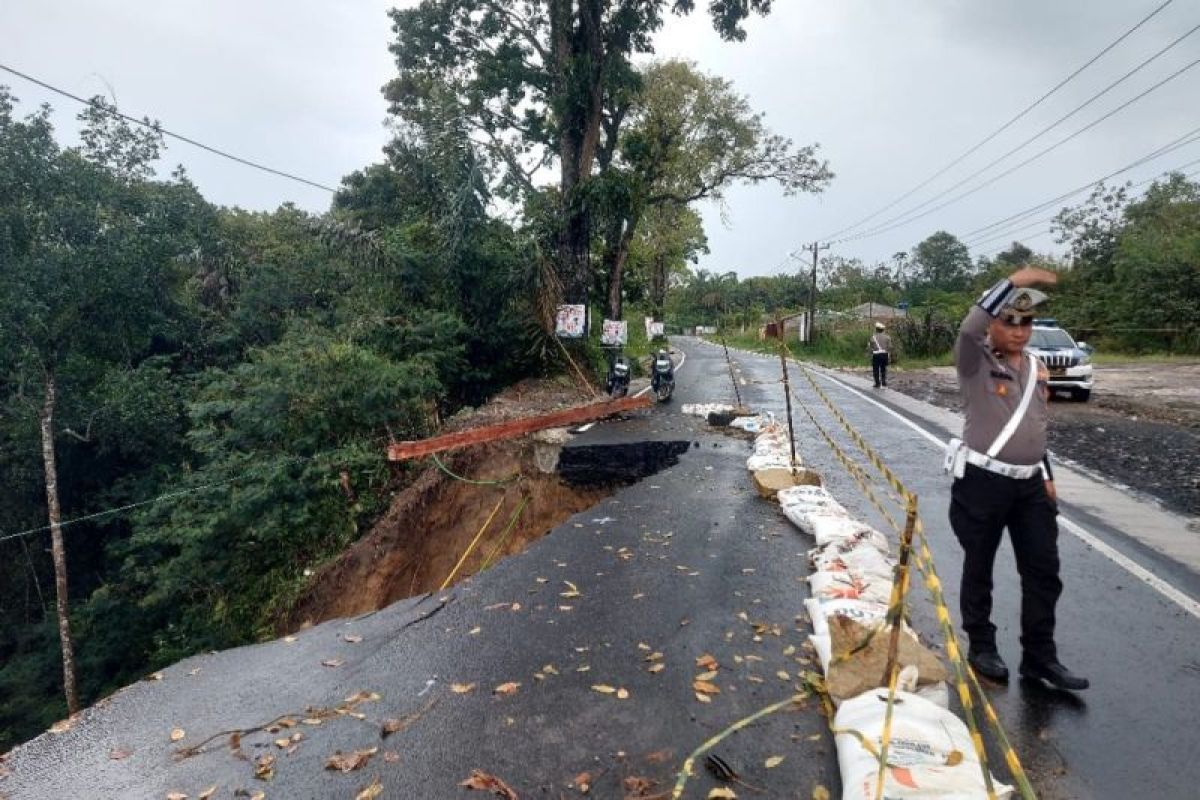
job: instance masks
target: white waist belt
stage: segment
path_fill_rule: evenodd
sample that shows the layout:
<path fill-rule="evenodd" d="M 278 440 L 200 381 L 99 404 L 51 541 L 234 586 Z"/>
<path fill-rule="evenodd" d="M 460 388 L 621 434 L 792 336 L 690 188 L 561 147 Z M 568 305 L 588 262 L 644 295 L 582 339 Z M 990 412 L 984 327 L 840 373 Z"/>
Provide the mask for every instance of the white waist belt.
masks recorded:
<path fill-rule="evenodd" d="M 1018 479 L 1025 479 L 1035 476 L 1040 470 L 1040 464 L 1026 465 L 1016 465 L 996 460 L 976 451 L 966 448 L 966 461 L 985 470 L 1011 478 Z"/>
<path fill-rule="evenodd" d="M 961 478 L 965 472 L 965 464 L 969 463 L 988 471 L 1014 479 L 1027 479 L 1041 472 L 1041 464 L 1025 465 L 1015 465 L 992 458 L 968 447 L 960 439 L 952 439 L 948 445 L 944 466 L 947 472 L 951 473 L 954 477 Z"/>

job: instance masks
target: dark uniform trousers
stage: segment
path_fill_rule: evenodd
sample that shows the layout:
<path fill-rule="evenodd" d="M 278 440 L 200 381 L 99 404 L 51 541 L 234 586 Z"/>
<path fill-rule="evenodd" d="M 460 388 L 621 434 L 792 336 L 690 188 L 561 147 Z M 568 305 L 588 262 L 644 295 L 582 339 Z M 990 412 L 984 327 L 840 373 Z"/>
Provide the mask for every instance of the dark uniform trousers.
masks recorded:
<path fill-rule="evenodd" d="M 968 464 L 964 476 L 954 481 L 951 495 L 950 522 L 964 552 L 960 605 L 964 629 L 968 634 L 971 652 L 996 651 L 995 628 L 991 621 L 994 561 L 1004 527 L 1008 528 L 1021 581 L 1021 643 L 1026 656 L 1046 664 L 1057 660 L 1054 639 L 1056 603 L 1062 591 L 1057 543 L 1056 505 L 1047 494 L 1041 474 L 1025 479 L 1015 479 L 996 474 Z"/>
<path fill-rule="evenodd" d="M 887 385 L 887 369 L 889 358 L 889 354 L 885 352 L 881 353 L 872 353 L 872 369 L 874 382 L 874 386 Z"/>

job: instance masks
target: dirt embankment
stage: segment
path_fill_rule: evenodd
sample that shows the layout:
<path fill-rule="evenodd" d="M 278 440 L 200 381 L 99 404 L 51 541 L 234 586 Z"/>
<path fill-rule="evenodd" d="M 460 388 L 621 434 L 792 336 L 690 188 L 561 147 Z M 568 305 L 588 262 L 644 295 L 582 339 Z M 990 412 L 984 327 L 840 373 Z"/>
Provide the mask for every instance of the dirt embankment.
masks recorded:
<path fill-rule="evenodd" d="M 441 454 L 440 460 L 453 477 L 431 460 L 411 484 L 395 495 L 387 512 L 370 531 L 313 576 L 308 587 L 278 628 L 285 632 L 333 618 L 359 614 L 382 608 L 397 600 L 438 589 L 491 516 L 492 520 L 455 576 L 455 583 L 508 555 L 515 554 L 568 517 L 591 506 L 612 492 L 608 487 L 568 485 L 553 469 L 553 448 L 538 447 L 527 437 Z M 510 388 L 484 406 L 464 412 L 447 421 L 445 433 L 553 411 L 595 399 L 575 385 L 561 380 L 525 381 Z"/>
<path fill-rule="evenodd" d="M 1052 405 L 1049 441 L 1051 450 L 1097 474 L 1151 496 L 1173 511 L 1195 516 L 1200 515 L 1200 363 L 1138 363 L 1097 367 L 1091 401 L 1083 403 L 1058 398 Z M 889 388 L 945 408 L 962 410 L 954 369 L 940 367 L 914 370 L 894 369 L 889 373 Z"/>

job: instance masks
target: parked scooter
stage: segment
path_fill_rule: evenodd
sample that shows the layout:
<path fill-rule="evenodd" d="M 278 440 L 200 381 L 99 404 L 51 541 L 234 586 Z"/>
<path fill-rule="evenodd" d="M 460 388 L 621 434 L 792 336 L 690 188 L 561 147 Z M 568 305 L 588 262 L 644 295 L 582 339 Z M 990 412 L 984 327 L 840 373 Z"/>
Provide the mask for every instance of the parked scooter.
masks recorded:
<path fill-rule="evenodd" d="M 610 365 L 606 386 L 609 397 L 618 398 L 626 396 L 629 387 L 630 377 L 630 364 L 624 356 L 617 356 Z"/>
<path fill-rule="evenodd" d="M 669 401 L 674 389 L 674 367 L 670 355 L 666 349 L 660 349 L 653 359 L 652 366 L 652 388 L 660 402 Z"/>

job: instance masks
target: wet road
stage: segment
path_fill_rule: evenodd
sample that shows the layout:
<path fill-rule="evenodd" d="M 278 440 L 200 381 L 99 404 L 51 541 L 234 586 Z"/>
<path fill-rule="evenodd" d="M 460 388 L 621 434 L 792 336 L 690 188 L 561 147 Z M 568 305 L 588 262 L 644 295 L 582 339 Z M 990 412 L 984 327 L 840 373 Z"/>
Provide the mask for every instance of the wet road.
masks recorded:
<path fill-rule="evenodd" d="M 1200 598 L 1200 578 L 1194 570 L 1154 552 L 1064 495 L 1060 497 L 1061 513 L 1100 543 L 1133 561 L 1192 604 L 1185 608 L 1064 528 L 1059 537 L 1065 590 L 1058 607 L 1058 644 L 1062 661 L 1091 679 L 1093 688 L 1077 695 L 1049 691 L 1027 681 L 989 689 L 992 701 L 1041 798 L 1200 798 L 1200 619 L 1195 614 L 1194 598 Z M 948 523 L 949 481 L 941 472 L 941 456 L 929 439 L 870 401 L 875 398 L 892 407 L 886 391 L 855 390 L 819 377 L 820 386 L 919 498 L 922 515 L 954 619 L 958 620 L 957 578 L 961 568 L 961 554 Z M 847 507 L 882 529 L 887 529 L 802 411 L 796 410 L 795 422 L 801 459 L 821 472 L 831 490 Z M 1019 590 L 1011 547 L 1006 539 L 997 558 L 994 621 L 1002 654 L 1014 669 L 1019 659 Z M 780 379 L 779 359 L 745 353 L 733 354 L 747 381 Z M 819 421 L 851 453 L 853 446 L 801 377 L 792 381 Z M 750 383 L 743 388 L 753 406 L 784 414 L 780 386 Z M 915 626 L 933 640 L 937 640 L 932 608 L 919 584 L 912 597 Z M 706 359 L 724 365 L 720 347 L 683 340 L 698 365 Z M 922 418 L 917 424 L 944 441 L 950 434 Z M 719 369 L 709 370 L 715 386 L 723 386 Z"/>
<path fill-rule="evenodd" d="M 438 596 L 402 602 L 358 619 L 330 621 L 284 640 L 188 659 L 92 708 L 66 733 L 44 735 L 10 754 L 0 792 L 14 798 L 163 798 L 176 791 L 194 798 L 215 784 L 214 798 L 247 797 L 260 790 L 269 798 L 350 798 L 379 778 L 385 799 L 482 797 L 457 785 L 477 769 L 502 779 L 523 799 L 582 796 L 571 782 L 588 772 L 592 798 L 650 797 L 668 790 L 686 756 L 708 738 L 759 709 L 794 695 L 799 673 L 816 665 L 806 646 L 807 622 L 795 620 L 802 608 L 807 545 L 770 504 L 756 497 L 743 466 L 750 446 L 677 413 L 681 403 L 710 399 L 713 363 L 688 359 L 679 369 L 674 402 L 591 430 L 577 442 L 586 445 L 654 439 L 692 443 L 676 465 L 624 490 L 569 520 L 525 551 Z M 809 798 L 819 784 L 837 792 L 837 767 L 831 739 L 816 702 L 768 716 L 725 740 L 715 751 L 767 798 Z M 330 754 L 380 748 L 362 768 L 344 774 L 323 768 Z M 699 701 L 692 681 L 714 668 L 696 664 L 707 654 L 719 665 L 707 680 L 720 691 Z M 706 797 L 719 783 L 699 766 L 685 797 Z M 404 731 L 381 740 L 380 722 L 416 714 Z M 216 735 L 205 752 L 178 761 L 172 753 Z M 249 731 L 284 715 L 300 723 L 291 729 Z M 269 781 L 255 778 L 255 759 L 275 756 Z M 245 729 L 236 752 L 228 747 L 228 730 Z M 379 698 L 343 705 L 359 692 L 378 693 Z M 304 739 L 281 748 L 273 742 L 297 733 Z M 519 684 L 510 695 L 493 691 L 508 683 Z M 783 756 L 779 766 L 764 766 L 771 756 Z M 460 695 L 453 685 L 475 685 Z M 756 794 L 735 784 L 740 796 Z"/>
<path fill-rule="evenodd" d="M 66 733 L 45 735 L 9 755 L 0 793 L 12 798 L 162 798 L 174 790 L 195 798 L 215 784 L 214 799 L 261 791 L 269 798 L 352 797 L 378 778 L 385 798 L 482 798 L 457 785 L 477 769 L 501 778 L 523 798 L 581 796 L 571 781 L 588 772 L 591 797 L 612 798 L 665 791 L 688 752 L 738 719 L 790 695 L 799 672 L 812 668 L 801 611 L 808 542 L 751 489 L 744 463 L 750 446 L 678 413 L 681 403 L 732 400 L 727 367 L 718 347 L 681 339 L 686 356 L 674 401 L 621 422 L 597 425 L 574 440 L 581 447 L 652 439 L 692 442 L 679 463 L 575 516 L 524 552 L 438 596 L 405 601 L 361 618 L 331 621 L 284 640 L 188 659 L 92 708 Z M 1020 684 L 990 690 L 997 709 L 1042 798 L 1194 798 L 1200 781 L 1200 620 L 1065 532 L 1061 538 L 1066 588 L 1059 612 L 1062 659 L 1092 679 L 1093 689 L 1075 697 Z M 809 798 L 817 785 L 840 789 L 831 738 L 813 702 L 800 709 L 774 714 L 727 739 L 715 750 L 763 794 L 735 785 L 740 797 Z M 830 384 L 825 388 L 921 499 L 924 518 L 952 606 L 959 556 L 944 516 L 949 493 L 936 452 L 925 438 L 863 398 Z M 802 412 L 796 414 L 800 457 L 823 474 L 832 492 L 857 515 L 884 527 Z M 744 377 L 743 398 L 756 407 L 784 413 L 777 360 L 735 353 Z M 1016 664 L 1018 614 L 1011 551 L 1005 544 L 999 557 L 995 619 L 1003 654 Z M 1198 596 L 1194 573 L 1154 559 L 1097 520 L 1085 519 L 1091 531 Z M 324 769 L 330 754 L 380 747 L 364 767 L 346 774 Z M 719 662 L 711 703 L 698 701 L 692 685 L 705 654 Z M 201 754 L 177 761 L 174 751 L 232 729 L 246 729 L 236 753 L 222 734 Z M 919 592 L 914 598 L 914 623 L 926 636 L 936 631 L 930 606 Z M 684 796 L 705 798 L 717 782 L 701 769 Z M 402 732 L 380 739 L 381 720 L 416 715 Z M 303 723 L 276 732 L 248 730 L 284 715 Z M 256 779 L 254 759 L 275 755 L 270 780 Z M 837 427 L 809 392 L 800 391 L 824 426 Z M 296 730 L 304 735 L 292 750 L 272 743 Z M 379 693 L 372 698 L 335 709 L 358 692 Z M 594 690 L 594 685 L 626 690 L 627 698 Z M 521 684 L 508 696 L 492 690 L 509 682 Z M 769 770 L 763 762 L 776 754 L 785 760 Z M 475 686 L 456 694 L 453 684 Z"/>

